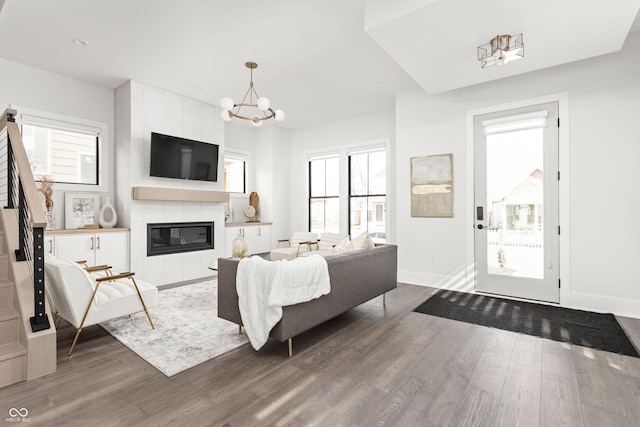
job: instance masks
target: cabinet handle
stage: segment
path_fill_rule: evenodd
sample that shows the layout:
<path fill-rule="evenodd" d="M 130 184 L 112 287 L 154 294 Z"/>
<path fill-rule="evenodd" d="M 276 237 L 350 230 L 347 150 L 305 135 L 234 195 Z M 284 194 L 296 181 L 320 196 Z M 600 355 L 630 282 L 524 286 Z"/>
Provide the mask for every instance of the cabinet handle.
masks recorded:
<path fill-rule="evenodd" d="M 99 251 L 100 247 L 100 236 L 98 236 L 97 239 L 97 248 Z"/>
<path fill-rule="evenodd" d="M 91 245 L 90 250 L 94 250 L 94 237 L 91 237 Z"/>
<path fill-rule="evenodd" d="M 258 228 L 258 235 L 260 238 L 261 234 L 261 230 L 262 229 Z"/>
<path fill-rule="evenodd" d="M 50 240 L 49 241 L 49 254 L 53 255 L 53 239 L 52 239 Z"/>

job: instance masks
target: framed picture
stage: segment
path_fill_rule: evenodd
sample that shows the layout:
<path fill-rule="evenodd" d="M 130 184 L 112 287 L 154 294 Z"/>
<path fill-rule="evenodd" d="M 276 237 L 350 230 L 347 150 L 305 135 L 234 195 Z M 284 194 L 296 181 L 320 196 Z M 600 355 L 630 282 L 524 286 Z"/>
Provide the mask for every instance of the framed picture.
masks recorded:
<path fill-rule="evenodd" d="M 72 229 L 83 228 L 87 224 L 97 224 L 100 210 L 100 194 L 86 193 L 67 193 L 65 195 L 65 229 Z"/>
<path fill-rule="evenodd" d="M 453 217 L 453 175 L 452 154 L 442 154 L 440 155 L 435 155 L 411 158 L 411 217 Z"/>

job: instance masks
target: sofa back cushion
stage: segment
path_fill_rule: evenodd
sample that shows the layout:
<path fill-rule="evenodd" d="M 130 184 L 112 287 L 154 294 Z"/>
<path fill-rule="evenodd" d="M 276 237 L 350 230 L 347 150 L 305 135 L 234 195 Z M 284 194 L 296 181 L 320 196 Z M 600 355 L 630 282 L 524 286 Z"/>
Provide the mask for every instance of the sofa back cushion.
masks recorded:
<path fill-rule="evenodd" d="M 340 243 L 346 238 L 348 239 L 348 236 L 346 235 L 335 233 L 322 233 L 318 243 L 318 247 L 319 251 L 330 253 L 332 252 L 334 247 Z"/>

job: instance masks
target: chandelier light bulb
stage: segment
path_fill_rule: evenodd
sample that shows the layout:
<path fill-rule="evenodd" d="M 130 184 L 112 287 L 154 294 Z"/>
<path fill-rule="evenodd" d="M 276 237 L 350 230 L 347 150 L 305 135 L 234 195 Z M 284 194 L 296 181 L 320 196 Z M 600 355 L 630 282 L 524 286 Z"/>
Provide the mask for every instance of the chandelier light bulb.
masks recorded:
<path fill-rule="evenodd" d="M 262 126 L 262 120 L 260 120 L 260 116 L 256 115 L 254 115 L 252 119 L 252 123 L 254 127 L 258 127 Z"/>
<path fill-rule="evenodd" d="M 227 122 L 231 120 L 230 111 L 228 110 L 222 110 L 221 115 L 222 119 Z"/>
<path fill-rule="evenodd" d="M 270 102 L 268 98 L 264 97 L 260 97 L 257 101 L 258 110 L 259 108 L 261 111 L 265 111 L 269 109 L 270 107 Z"/>
<path fill-rule="evenodd" d="M 231 110 L 234 106 L 234 101 L 229 97 L 223 97 L 220 102 L 220 106 L 224 109 L 222 110 Z"/>
<path fill-rule="evenodd" d="M 279 109 L 278 108 L 275 112 L 275 120 L 280 122 L 285 120 L 285 113 L 283 110 Z"/>

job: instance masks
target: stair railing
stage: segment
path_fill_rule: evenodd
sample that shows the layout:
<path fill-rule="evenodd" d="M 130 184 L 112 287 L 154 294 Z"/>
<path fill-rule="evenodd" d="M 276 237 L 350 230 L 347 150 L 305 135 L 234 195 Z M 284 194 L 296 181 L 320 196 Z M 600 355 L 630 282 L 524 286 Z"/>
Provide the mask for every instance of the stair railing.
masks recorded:
<path fill-rule="evenodd" d="M 44 244 L 44 230 L 46 223 L 46 215 L 39 194 L 18 126 L 15 122 L 16 110 L 8 108 L 0 117 L 0 145 L 3 149 L 2 167 L 6 164 L 6 168 L 1 168 L 0 173 L 6 174 L 6 188 L 0 184 L 3 201 L 9 209 L 17 209 L 18 224 L 19 246 L 15 251 L 16 261 L 26 261 L 31 268 L 32 272 L 34 295 L 34 316 L 30 318 L 31 327 L 33 332 L 49 329 L 50 325 L 45 309 Z"/>

